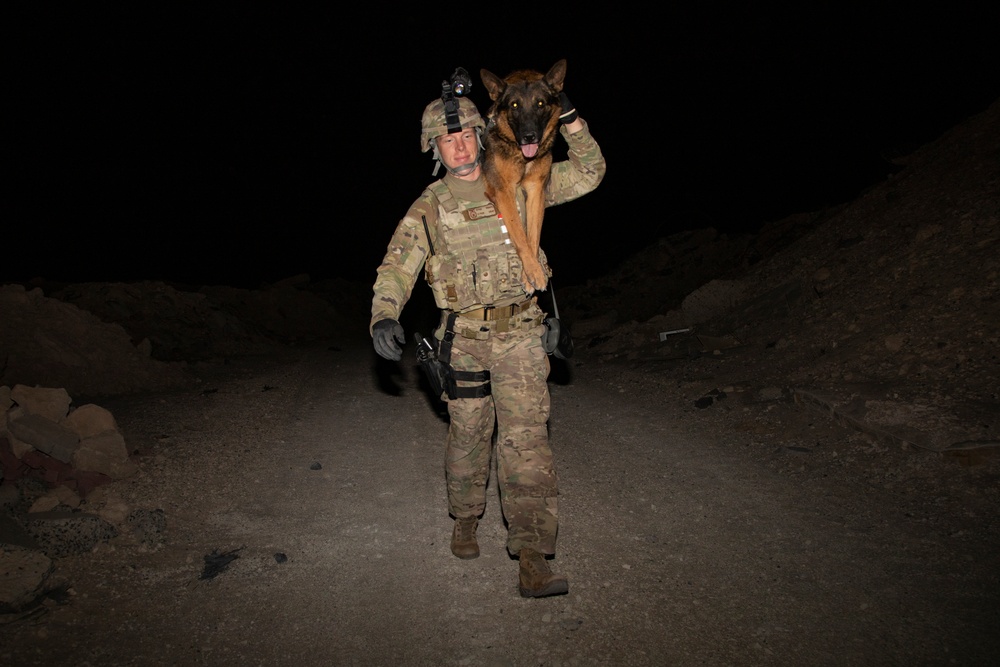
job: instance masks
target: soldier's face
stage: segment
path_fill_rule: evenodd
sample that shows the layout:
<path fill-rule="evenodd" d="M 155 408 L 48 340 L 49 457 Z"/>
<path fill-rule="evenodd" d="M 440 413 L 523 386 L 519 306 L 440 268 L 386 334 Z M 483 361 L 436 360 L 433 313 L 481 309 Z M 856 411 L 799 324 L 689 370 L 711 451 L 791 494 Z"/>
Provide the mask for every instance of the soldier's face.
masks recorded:
<path fill-rule="evenodd" d="M 445 165 L 451 169 L 458 169 L 464 165 L 472 164 L 476 159 L 478 151 L 477 135 L 474 129 L 466 129 L 461 131 L 437 137 L 436 140 L 440 156 Z"/>

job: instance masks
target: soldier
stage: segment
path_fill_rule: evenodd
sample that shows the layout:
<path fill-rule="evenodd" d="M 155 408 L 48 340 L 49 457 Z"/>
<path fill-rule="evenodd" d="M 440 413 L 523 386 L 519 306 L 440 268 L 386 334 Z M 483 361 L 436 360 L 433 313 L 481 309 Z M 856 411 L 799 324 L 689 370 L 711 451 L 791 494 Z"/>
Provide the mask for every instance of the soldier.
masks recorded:
<path fill-rule="evenodd" d="M 451 549 L 456 558 L 478 558 L 477 526 L 486 506 L 486 488 L 496 428 L 497 468 L 502 510 L 508 526 L 507 551 L 519 559 L 519 592 L 524 597 L 541 597 L 568 593 L 567 577 L 553 573 L 546 560 L 555 554 L 558 524 L 557 477 L 548 437 L 550 398 L 547 383 L 550 365 L 543 343 L 545 313 L 523 287 L 520 260 L 493 205 L 485 196 L 481 170 L 483 120 L 472 100 L 459 95 L 459 84 L 450 92 L 444 81 L 442 97 L 427 104 L 422 117 L 421 152 L 433 151 L 435 176 L 443 163 L 447 173 L 425 189 L 398 223 L 376 276 L 370 328 L 376 353 L 389 360 L 400 360 L 405 336 L 398 319 L 422 269 L 442 314 L 433 338 L 437 354 L 447 371 L 442 399 L 447 402 L 449 418 L 445 463 L 448 509 L 454 520 Z M 546 192 L 546 206 L 561 204 L 595 190 L 605 174 L 605 159 L 585 123 L 562 93 L 561 133 L 568 145 L 568 160 L 555 163 Z M 551 276 L 544 252 L 539 252 L 543 268 Z"/>

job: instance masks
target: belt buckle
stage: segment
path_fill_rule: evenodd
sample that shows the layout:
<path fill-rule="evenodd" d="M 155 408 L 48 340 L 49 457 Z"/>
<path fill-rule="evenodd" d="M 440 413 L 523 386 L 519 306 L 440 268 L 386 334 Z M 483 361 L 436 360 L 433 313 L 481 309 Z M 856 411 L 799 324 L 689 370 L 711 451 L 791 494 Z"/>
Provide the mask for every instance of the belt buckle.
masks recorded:
<path fill-rule="evenodd" d="M 482 307 L 463 312 L 457 313 L 461 317 L 471 319 L 478 319 L 487 320 L 487 307 Z"/>
<path fill-rule="evenodd" d="M 484 306 L 482 316 L 483 321 L 497 321 L 501 319 L 508 319 L 522 312 L 531 301 L 521 304 L 512 304 L 500 307 L 494 306 Z"/>

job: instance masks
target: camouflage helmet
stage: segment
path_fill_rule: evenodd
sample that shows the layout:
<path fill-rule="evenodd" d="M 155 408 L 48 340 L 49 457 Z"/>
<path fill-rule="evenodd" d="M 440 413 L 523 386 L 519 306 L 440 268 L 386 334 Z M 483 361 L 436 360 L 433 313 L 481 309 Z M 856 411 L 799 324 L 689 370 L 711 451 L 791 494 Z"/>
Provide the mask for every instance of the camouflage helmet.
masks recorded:
<path fill-rule="evenodd" d="M 426 152 L 432 148 L 431 141 L 435 138 L 449 133 L 443 100 L 439 98 L 434 100 L 426 106 L 422 116 L 421 151 Z M 458 118 L 463 129 L 474 128 L 485 128 L 485 124 L 476 106 L 470 99 L 463 97 L 456 97 L 459 104 Z"/>

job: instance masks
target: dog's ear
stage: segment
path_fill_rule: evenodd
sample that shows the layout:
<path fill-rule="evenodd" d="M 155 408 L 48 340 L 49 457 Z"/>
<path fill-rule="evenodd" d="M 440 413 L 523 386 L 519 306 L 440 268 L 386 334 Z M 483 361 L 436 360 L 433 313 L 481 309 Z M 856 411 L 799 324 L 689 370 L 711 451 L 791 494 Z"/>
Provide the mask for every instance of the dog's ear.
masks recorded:
<path fill-rule="evenodd" d="M 545 79 L 549 86 L 557 93 L 562 91 L 566 73 L 566 59 L 561 59 L 551 67 L 546 75 Z"/>
<path fill-rule="evenodd" d="M 488 92 L 491 100 L 496 101 L 502 93 L 505 87 L 504 81 L 486 69 L 481 69 L 480 73 L 482 81 Z"/>

